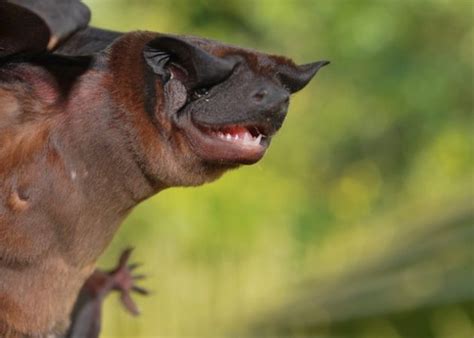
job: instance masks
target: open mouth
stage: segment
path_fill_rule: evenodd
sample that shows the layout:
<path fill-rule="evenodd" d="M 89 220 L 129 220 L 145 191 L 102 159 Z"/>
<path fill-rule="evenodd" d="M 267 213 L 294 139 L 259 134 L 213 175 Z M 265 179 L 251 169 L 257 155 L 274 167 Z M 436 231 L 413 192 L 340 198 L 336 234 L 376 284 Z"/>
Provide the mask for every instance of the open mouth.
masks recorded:
<path fill-rule="evenodd" d="M 200 127 L 199 129 L 210 137 L 216 138 L 222 141 L 229 142 L 236 146 L 252 148 L 253 147 L 262 147 L 267 137 L 264 133 L 260 131 L 258 127 L 254 126 L 232 125 L 220 127 Z"/>
<path fill-rule="evenodd" d="M 185 133 L 195 153 L 206 161 L 234 164 L 251 164 L 256 162 L 262 158 L 269 144 L 272 133 L 270 129 L 260 125 L 232 123 L 225 125 L 213 126 L 203 125 L 193 121 L 189 121 Z"/>

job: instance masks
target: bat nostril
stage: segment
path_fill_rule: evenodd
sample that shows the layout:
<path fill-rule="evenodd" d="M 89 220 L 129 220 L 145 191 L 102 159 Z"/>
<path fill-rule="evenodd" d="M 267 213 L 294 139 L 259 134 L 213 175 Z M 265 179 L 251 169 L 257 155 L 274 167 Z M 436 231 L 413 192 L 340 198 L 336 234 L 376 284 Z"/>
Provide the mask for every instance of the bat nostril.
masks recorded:
<path fill-rule="evenodd" d="M 255 101 L 260 102 L 268 95 L 268 91 L 264 89 L 260 89 L 262 90 L 258 90 L 257 92 L 253 94 L 253 99 L 254 97 Z"/>

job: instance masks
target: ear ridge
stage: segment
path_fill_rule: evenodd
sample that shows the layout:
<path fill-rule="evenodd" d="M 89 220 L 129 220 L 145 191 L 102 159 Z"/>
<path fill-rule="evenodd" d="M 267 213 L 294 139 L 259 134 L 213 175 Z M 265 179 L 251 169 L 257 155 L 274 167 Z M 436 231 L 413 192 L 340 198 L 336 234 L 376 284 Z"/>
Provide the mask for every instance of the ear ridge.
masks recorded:
<path fill-rule="evenodd" d="M 170 76 L 169 71 L 165 67 L 171 58 L 171 56 L 168 52 L 162 51 L 150 46 L 151 45 L 146 45 L 143 52 L 144 57 L 146 62 L 152 69 L 154 73 L 162 77 L 163 81 L 166 82 L 169 80 Z"/>
<path fill-rule="evenodd" d="M 229 76 L 237 62 L 215 56 L 209 53 L 203 49 L 183 39 L 171 36 L 164 35 L 157 38 L 148 43 L 144 51 L 144 56 L 147 62 L 156 73 L 162 76 L 166 79 L 170 77 L 164 66 L 171 60 L 174 60 L 184 68 L 188 73 L 190 80 L 187 84 L 191 89 L 201 87 L 209 86 L 222 81 Z"/>

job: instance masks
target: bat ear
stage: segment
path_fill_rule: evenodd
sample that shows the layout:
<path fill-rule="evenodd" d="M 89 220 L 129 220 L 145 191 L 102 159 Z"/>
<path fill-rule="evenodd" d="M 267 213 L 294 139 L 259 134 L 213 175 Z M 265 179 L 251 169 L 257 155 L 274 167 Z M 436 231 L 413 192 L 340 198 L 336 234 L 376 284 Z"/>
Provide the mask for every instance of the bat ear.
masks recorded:
<path fill-rule="evenodd" d="M 231 73 L 237 61 L 224 59 L 213 55 L 207 52 L 203 49 L 189 42 L 179 38 L 170 36 L 162 36 L 153 40 L 147 44 L 144 50 L 144 56 L 147 63 L 153 70 L 157 74 L 161 76 L 166 82 L 170 76 L 167 66 L 169 62 L 176 63 L 182 67 L 187 71 L 189 78 L 186 84 L 189 88 L 207 87 L 220 82 L 227 78 Z"/>
<path fill-rule="evenodd" d="M 319 61 L 313 63 L 297 66 L 291 66 L 285 65 L 281 66 L 278 70 L 277 76 L 283 85 L 290 90 L 291 93 L 295 93 L 305 87 L 318 71 L 322 67 L 327 65 L 331 62 L 327 61 Z"/>
<path fill-rule="evenodd" d="M 20 53 L 36 53 L 54 49 L 63 40 L 79 29 L 86 27 L 90 19 L 90 10 L 78 0 L 43 0 L 39 1 L 35 0 L 0 0 L 0 57 Z"/>

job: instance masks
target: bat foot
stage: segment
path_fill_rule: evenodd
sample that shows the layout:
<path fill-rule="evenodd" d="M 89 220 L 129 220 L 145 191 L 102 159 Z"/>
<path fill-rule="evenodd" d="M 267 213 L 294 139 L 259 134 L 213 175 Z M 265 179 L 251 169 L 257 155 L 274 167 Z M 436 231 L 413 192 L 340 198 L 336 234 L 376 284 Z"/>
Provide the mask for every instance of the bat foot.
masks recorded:
<path fill-rule="evenodd" d="M 137 293 L 141 295 L 148 295 L 149 291 L 148 290 L 136 285 L 136 282 L 145 278 L 145 275 L 134 275 L 133 272 L 140 264 L 128 264 L 129 259 L 133 249 L 129 248 L 122 252 L 117 267 L 109 271 L 96 270 L 89 278 L 86 282 L 82 290 L 91 297 L 101 301 L 112 291 L 118 291 L 120 294 L 120 298 L 123 305 L 128 312 L 135 316 L 139 314 L 138 308 L 131 296 L 132 293 Z"/>
<path fill-rule="evenodd" d="M 113 290 L 120 292 L 121 301 L 126 310 L 133 315 L 139 315 L 139 310 L 131 296 L 132 293 L 136 293 L 147 296 L 150 292 L 146 289 L 136 285 L 136 282 L 145 278 L 147 276 L 141 275 L 133 275 L 133 272 L 140 264 L 127 264 L 133 249 L 128 247 L 120 256 L 118 266 L 113 270 L 108 272 L 108 275 L 111 281 Z"/>

